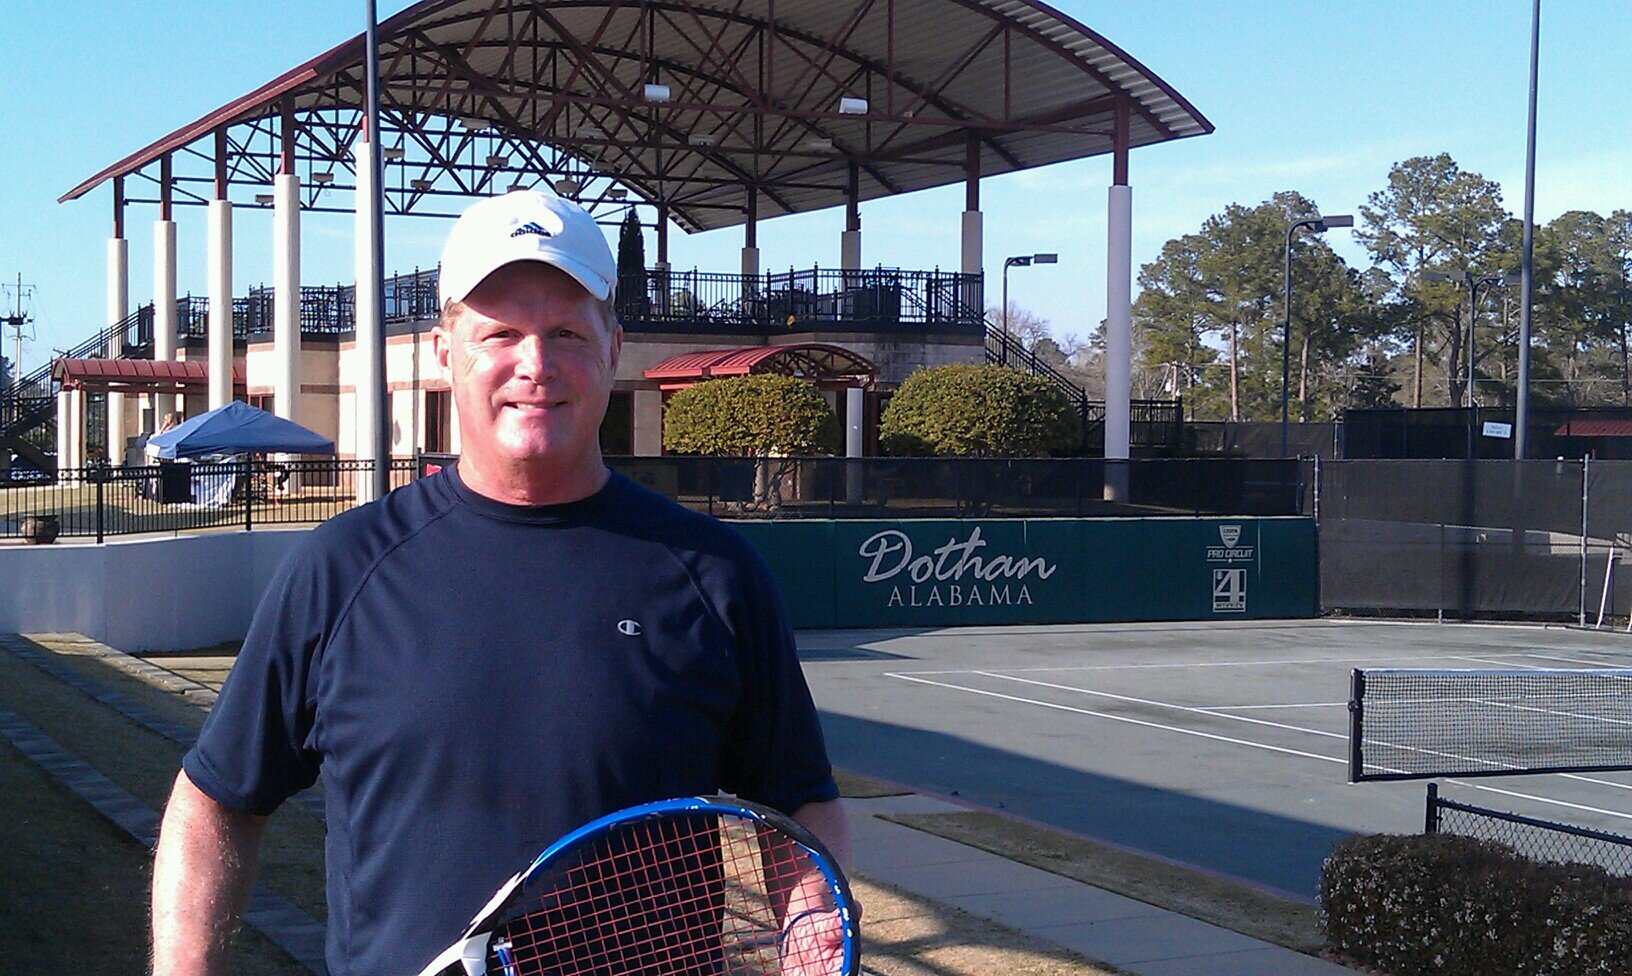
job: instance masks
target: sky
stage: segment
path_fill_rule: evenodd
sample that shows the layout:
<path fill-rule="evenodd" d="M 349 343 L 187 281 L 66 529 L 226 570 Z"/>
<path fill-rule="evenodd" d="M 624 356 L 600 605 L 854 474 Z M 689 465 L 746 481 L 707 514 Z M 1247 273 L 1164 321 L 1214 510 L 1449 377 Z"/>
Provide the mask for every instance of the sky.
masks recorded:
<path fill-rule="evenodd" d="M 1140 149 L 1131 154 L 1135 269 L 1231 203 L 1257 204 L 1281 189 L 1298 190 L 1329 214 L 1351 213 L 1384 184 L 1392 163 L 1448 151 L 1462 167 L 1498 181 L 1513 214 L 1522 210 L 1531 3 L 1524 0 L 1060 0 L 1055 5 L 1117 45 L 1187 98 L 1216 128 L 1215 134 Z M 25 370 L 95 334 L 105 323 L 105 249 L 111 223 L 111 191 L 106 185 L 77 201 L 58 205 L 56 198 L 89 175 L 361 30 L 365 5 L 353 0 L 109 0 L 101 4 L 14 0 L 6 4 L 9 48 L 0 87 L 0 300 L 9 314 L 17 275 L 36 289 L 27 305 L 35 335 L 22 351 Z M 1569 209 L 1632 209 L 1632 4 L 1624 0 L 1545 0 L 1542 24 L 1536 215 L 1542 223 Z M 1004 256 L 1053 251 L 1060 263 L 1011 271 L 1010 300 L 1048 320 L 1055 334 L 1087 337 L 1105 316 L 1107 156 L 986 179 L 982 185 L 989 301 L 996 302 Z M 863 204 L 863 263 L 907 268 L 958 268 L 961 185 Z M 762 268 L 838 266 L 843 214 L 837 209 L 761 222 Z M 308 215 L 303 224 L 303 282 L 351 281 L 352 221 L 342 215 Z M 386 225 L 387 271 L 434 266 L 447 224 L 424 218 L 395 218 Z M 271 280 L 270 215 L 241 208 L 235 218 L 235 291 Z M 671 262 L 675 268 L 735 272 L 743 233 L 736 227 L 697 235 L 671 232 Z M 131 304 L 152 300 L 151 207 L 136 206 L 128 214 Z M 180 292 L 205 290 L 203 209 L 178 206 Z M 1371 263 L 1345 230 L 1327 238 L 1351 264 Z M 379 0 L 382 19 L 408 6 L 408 0 Z"/>

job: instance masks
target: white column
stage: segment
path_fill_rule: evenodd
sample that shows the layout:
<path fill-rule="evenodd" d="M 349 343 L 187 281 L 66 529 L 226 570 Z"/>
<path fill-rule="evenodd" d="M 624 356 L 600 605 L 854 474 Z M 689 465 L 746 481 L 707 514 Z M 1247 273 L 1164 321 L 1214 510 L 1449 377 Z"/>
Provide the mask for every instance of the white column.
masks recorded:
<path fill-rule="evenodd" d="M 129 241 L 122 237 L 109 238 L 107 250 L 107 292 L 106 321 L 110 328 L 118 327 L 129 316 Z M 107 418 L 105 452 L 110 463 L 116 465 L 122 464 L 126 433 L 125 397 L 123 393 L 110 392 L 107 397 Z M 109 337 L 108 358 L 121 358 L 124 353 L 124 331 L 116 329 Z"/>
<path fill-rule="evenodd" d="M 301 305 L 300 231 L 299 178 L 293 174 L 280 174 L 274 178 L 274 238 L 273 243 L 274 303 L 274 341 L 277 366 L 274 376 L 274 406 L 277 416 L 299 423 L 298 405 L 300 384 L 299 366 L 301 351 L 300 317 Z"/>
<path fill-rule="evenodd" d="M 861 237 L 861 230 L 846 230 L 841 233 L 841 270 L 860 270 L 862 266 Z"/>
<path fill-rule="evenodd" d="M 371 231 L 376 203 L 372 142 L 359 139 L 354 148 L 356 177 L 354 254 L 355 258 L 355 306 L 356 310 L 354 358 L 352 374 L 355 378 L 356 456 L 359 461 L 371 461 L 375 458 L 376 433 L 383 421 L 381 398 L 370 363 L 383 341 L 381 316 L 375 284 L 381 273 L 371 241 Z M 362 503 L 375 499 L 372 473 L 360 470 L 357 474 L 357 502 Z"/>
<path fill-rule="evenodd" d="M 978 210 L 967 210 L 962 213 L 961 256 L 961 271 L 965 274 L 979 274 L 983 272 L 983 213 Z"/>
<path fill-rule="evenodd" d="M 865 393 L 861 387 L 850 387 L 845 390 L 846 423 L 845 440 L 845 454 L 847 458 L 862 458 L 864 447 Z M 846 464 L 846 503 L 853 505 L 862 502 L 863 488 L 863 473 L 859 464 Z"/>
<path fill-rule="evenodd" d="M 760 271 L 760 249 L 756 247 L 743 247 L 741 251 L 741 274 L 746 277 L 758 275 Z"/>
<path fill-rule="evenodd" d="M 633 414 L 634 420 L 633 449 L 635 456 L 656 456 L 662 454 L 662 392 L 657 390 L 636 390 L 633 394 Z"/>
<path fill-rule="evenodd" d="M 1130 426 L 1132 285 L 1132 191 L 1129 185 L 1113 185 L 1109 188 L 1108 207 L 1105 456 L 1108 461 L 1125 460 L 1129 457 Z M 1105 493 L 1107 500 L 1125 500 L 1127 496 L 1127 475 L 1126 464 L 1107 466 Z"/>
<path fill-rule="evenodd" d="M 154 350 L 153 357 L 155 361 L 174 361 L 176 357 L 177 312 L 176 279 L 176 223 L 170 220 L 157 220 L 154 225 L 153 267 L 154 271 Z M 180 398 L 164 395 L 154 399 L 155 430 L 165 413 L 181 409 Z"/>
<path fill-rule="evenodd" d="M 234 336 L 233 332 L 232 205 L 227 199 L 211 200 L 208 207 L 208 317 L 209 409 L 214 410 L 226 405 L 233 397 Z"/>
<path fill-rule="evenodd" d="M 57 395 L 57 419 L 56 460 L 59 473 L 58 480 L 62 481 L 66 470 L 74 466 L 72 461 L 73 403 L 73 390 L 61 389 Z"/>

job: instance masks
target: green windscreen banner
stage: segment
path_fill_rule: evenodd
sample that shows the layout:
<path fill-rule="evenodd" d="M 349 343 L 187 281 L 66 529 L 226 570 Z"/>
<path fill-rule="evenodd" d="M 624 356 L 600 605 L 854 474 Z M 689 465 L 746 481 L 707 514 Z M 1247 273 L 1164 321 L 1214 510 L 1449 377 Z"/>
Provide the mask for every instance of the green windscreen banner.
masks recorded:
<path fill-rule="evenodd" d="M 1312 518 L 1162 518 L 1158 519 L 1098 519 L 740 522 L 735 525 L 764 555 L 779 580 L 796 627 L 894 627 L 1133 621 L 1294 618 L 1318 615 L 1316 532 Z"/>

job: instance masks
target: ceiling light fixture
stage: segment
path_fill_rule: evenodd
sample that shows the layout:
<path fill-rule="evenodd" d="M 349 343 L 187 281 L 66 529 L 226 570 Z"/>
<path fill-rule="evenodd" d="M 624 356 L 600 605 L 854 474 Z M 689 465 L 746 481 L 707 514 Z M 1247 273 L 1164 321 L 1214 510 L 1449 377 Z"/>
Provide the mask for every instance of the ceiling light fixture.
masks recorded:
<path fill-rule="evenodd" d="M 668 103 L 671 99 L 671 87 L 664 84 L 644 84 L 643 89 L 643 97 L 645 101 L 655 103 Z"/>
<path fill-rule="evenodd" d="M 329 171 L 320 171 L 311 173 L 311 181 L 316 184 L 325 185 L 332 183 L 334 180 L 334 174 Z"/>
<path fill-rule="evenodd" d="M 865 115 L 869 110 L 869 104 L 868 99 L 852 97 L 841 97 L 839 101 L 839 113 L 843 115 Z"/>
<path fill-rule="evenodd" d="M 405 156 L 405 150 L 401 147 L 386 147 L 381 150 L 382 159 L 389 161 L 393 161 L 402 160 Z"/>
<path fill-rule="evenodd" d="M 509 163 L 509 158 L 505 155 L 494 154 L 486 157 L 486 164 L 488 168 L 495 169 L 501 169 L 507 167 Z"/>

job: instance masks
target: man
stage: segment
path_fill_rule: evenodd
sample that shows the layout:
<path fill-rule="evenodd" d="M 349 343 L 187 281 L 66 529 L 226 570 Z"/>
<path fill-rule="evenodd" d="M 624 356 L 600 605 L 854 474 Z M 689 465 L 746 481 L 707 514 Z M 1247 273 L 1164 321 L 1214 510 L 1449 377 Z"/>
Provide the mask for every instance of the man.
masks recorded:
<path fill-rule="evenodd" d="M 738 534 L 607 472 L 597 442 L 623 339 L 611 307 L 616 264 L 593 218 L 570 201 L 519 191 L 475 204 L 456 222 L 444 249 L 435 355 L 453 390 L 463 444 L 459 464 L 321 525 L 288 559 L 268 588 L 232 674 L 179 775 L 162 826 L 154 877 L 154 957 L 157 976 L 219 973 L 250 886 L 265 818 L 287 797 L 322 778 L 327 812 L 328 967 L 336 976 L 396 976 L 416 972 L 454 938 L 497 886 L 551 841 L 594 817 L 638 802 L 723 789 L 792 813 L 845 859 L 848 837 L 817 722 L 776 589 L 762 561 Z"/>

